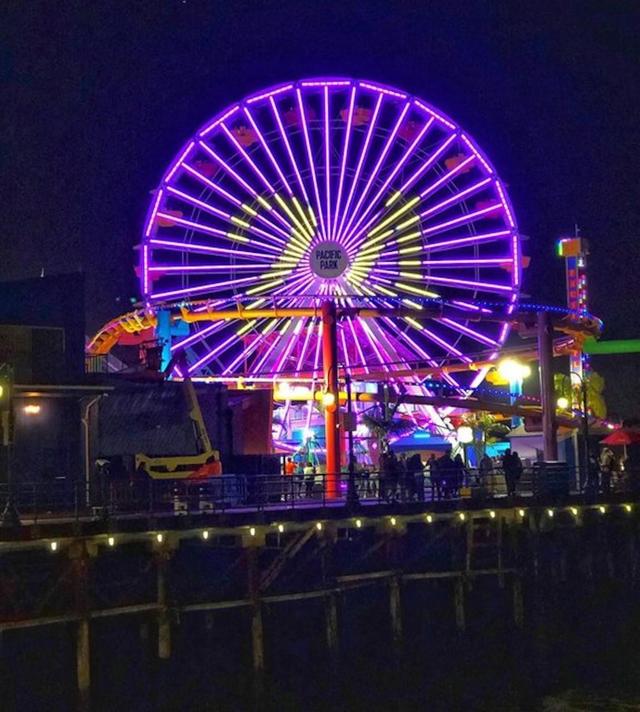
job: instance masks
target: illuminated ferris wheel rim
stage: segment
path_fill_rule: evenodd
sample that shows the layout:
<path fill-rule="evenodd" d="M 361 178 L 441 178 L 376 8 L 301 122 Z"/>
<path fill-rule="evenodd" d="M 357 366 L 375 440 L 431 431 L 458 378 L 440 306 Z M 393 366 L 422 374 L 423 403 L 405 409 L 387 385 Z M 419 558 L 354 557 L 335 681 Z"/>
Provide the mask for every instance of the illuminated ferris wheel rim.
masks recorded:
<path fill-rule="evenodd" d="M 333 77 L 309 79 L 280 84 L 253 94 L 223 110 L 202 126 L 182 148 L 167 170 L 151 203 L 145 226 L 141 257 L 141 287 L 149 307 L 168 301 L 180 301 L 187 304 L 201 301 L 203 297 L 212 303 L 223 303 L 232 298 L 247 300 L 255 295 L 256 301 L 278 298 L 299 302 L 303 296 L 297 289 L 304 287 L 304 297 L 333 298 L 346 303 L 354 298 L 383 300 L 387 296 L 391 305 L 398 297 L 414 303 L 421 297 L 432 295 L 436 284 L 442 292 L 452 287 L 470 292 L 472 296 L 456 300 L 472 311 L 479 293 L 502 297 L 508 314 L 516 305 L 521 277 L 519 236 L 512 207 L 504 187 L 490 161 L 469 135 L 445 114 L 417 97 L 376 82 Z M 367 201 L 373 196 L 386 198 L 387 208 L 398 206 L 405 218 L 414 219 L 415 213 L 404 188 L 410 181 L 397 186 L 396 179 L 404 174 L 395 168 L 400 163 L 410 164 L 422 149 L 424 157 L 413 175 L 420 171 L 426 175 L 446 157 L 449 145 L 462 147 L 467 153 L 452 168 L 442 169 L 436 181 L 449 189 L 455 173 L 461 176 L 472 168 L 480 172 L 481 178 L 419 214 L 420 256 L 427 252 L 418 276 L 428 280 L 427 288 L 416 278 L 417 270 L 411 277 L 394 280 L 398 265 L 383 265 L 386 275 L 366 271 L 368 261 L 364 260 L 354 266 L 358 259 L 356 230 L 365 226 L 364 238 L 360 235 L 360 247 L 365 240 L 372 243 L 364 257 L 375 253 L 376 244 L 386 246 L 389 240 L 384 227 L 393 227 L 388 208 L 372 227 L 371 214 L 377 211 Z M 212 187 L 216 179 L 201 181 L 207 190 L 235 198 L 245 212 L 242 218 L 228 212 L 235 239 L 231 246 L 223 247 L 194 242 L 194 235 L 198 235 L 198 223 L 165 207 L 171 199 L 189 199 L 190 206 L 205 212 L 213 207 L 201 196 L 191 196 L 176 184 L 177 178 L 187 172 L 192 179 L 196 171 L 190 163 L 198 151 L 217 165 L 252 202 L 236 197 L 225 183 Z M 278 238 L 283 241 L 282 228 L 288 221 L 294 249 L 298 247 L 298 266 L 304 275 L 291 287 L 279 275 L 266 290 L 245 261 L 250 253 L 264 265 L 270 262 L 263 255 L 277 252 Z M 456 336 L 446 338 L 432 329 L 425 340 L 442 350 L 434 360 L 441 362 L 453 355 L 463 359 L 465 350 L 460 348 L 460 341 L 469 338 L 497 350 L 507 337 L 508 329 L 504 324 L 495 335 L 482 334 L 462 321 L 446 325 Z M 439 225 L 422 227 L 424 221 L 459 203 L 460 192 L 472 197 L 488 187 L 497 194 L 494 203 L 470 210 L 448 221 L 469 228 L 468 234 L 453 240 L 437 240 Z M 371 351 L 381 363 L 395 348 L 389 337 L 392 325 L 381 323 L 374 335 L 346 332 L 350 343 L 343 342 L 346 351 L 361 338 L 368 337 Z M 445 270 L 450 267 L 463 271 L 497 267 L 500 260 L 510 266 L 510 279 L 502 283 L 450 276 Z M 207 254 L 225 258 L 220 262 L 209 264 L 160 264 L 155 261 L 157 252 L 178 252 L 183 248 L 187 260 Z M 471 244 L 476 249 L 476 259 L 463 257 L 447 261 L 430 258 L 449 249 L 457 241 L 456 250 Z M 478 259 L 477 250 L 495 239 L 507 242 L 509 254 Z M 412 333 L 403 332 L 400 361 L 413 351 L 427 352 Z M 331 254 L 326 266 L 313 264 L 309 254 L 315 249 L 328 255 L 336 246 L 345 248 L 341 261 Z M 493 216 L 496 211 L 500 212 L 501 228 L 477 233 L 475 220 Z M 376 120 L 390 105 L 399 110 L 391 127 L 375 126 Z M 389 167 L 384 165 L 385 155 L 393 153 L 403 131 L 406 151 Z M 232 275 L 233 288 L 259 283 L 231 295 L 221 292 L 222 274 Z M 208 143 L 223 135 L 236 152 L 231 158 L 222 156 L 218 147 Z M 359 289 L 340 289 L 346 270 L 362 278 Z M 353 145 L 357 122 L 364 148 L 352 159 L 348 156 L 350 136 Z M 182 275 L 171 289 L 153 290 L 154 280 L 168 283 L 167 274 L 171 271 Z M 261 124 L 258 115 L 265 107 L 273 113 L 276 122 L 269 133 Z M 383 146 L 372 169 L 363 156 L 379 139 Z M 429 155 L 419 143 L 432 132 L 441 140 Z M 189 280 L 206 269 L 217 281 L 201 284 Z M 169 239 L 162 234 L 178 225 L 186 239 Z M 327 107 L 339 96 L 346 105 L 331 115 Z M 294 115 L 297 125 L 288 124 L 283 106 L 285 99 Z M 204 328 L 189 335 L 185 348 L 194 345 Z M 274 134 L 282 144 L 278 155 L 270 142 Z M 269 201 L 269 218 L 257 213 Z M 437 195 L 432 182 L 421 194 Z M 376 352 L 374 340 L 386 341 L 385 347 Z M 311 146 L 319 135 L 324 135 L 324 144 Z M 246 130 L 241 133 L 236 122 L 241 118 Z M 337 274 L 322 275 L 322 269 L 337 270 Z M 342 139 L 334 145 L 328 137 L 338 135 Z M 239 173 L 243 165 L 253 176 Z M 203 361 L 202 356 L 195 352 L 195 362 Z M 294 144 L 294 136 L 301 140 L 297 150 Z M 258 249 L 255 245 L 268 246 L 270 251 Z M 348 214 L 347 208 L 355 206 L 354 214 Z M 272 174 L 267 175 L 265 165 L 271 167 Z M 340 200 L 344 209 L 344 214 L 339 214 Z M 341 136 L 341 121 L 346 129 Z M 260 184 L 260 191 L 255 187 L 254 180 Z M 302 245 L 306 233 L 308 244 Z M 279 212 L 278 220 L 270 217 Z M 296 261 L 292 257 L 286 267 Z M 207 291 L 213 285 L 213 295 Z"/>

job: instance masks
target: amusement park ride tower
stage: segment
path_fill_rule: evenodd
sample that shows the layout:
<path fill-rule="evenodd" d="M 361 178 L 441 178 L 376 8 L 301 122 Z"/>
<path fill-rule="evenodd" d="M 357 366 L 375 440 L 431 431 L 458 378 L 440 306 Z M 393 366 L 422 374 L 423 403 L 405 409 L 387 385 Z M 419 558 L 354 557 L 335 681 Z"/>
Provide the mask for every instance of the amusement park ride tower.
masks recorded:
<path fill-rule="evenodd" d="M 573 237 L 561 238 L 556 244 L 557 254 L 565 259 L 566 275 L 567 305 L 570 310 L 578 314 L 588 314 L 587 264 L 588 242 L 577 234 Z M 589 370 L 589 363 L 588 356 L 581 348 L 570 351 L 569 364 L 571 383 L 577 387 L 572 388 L 572 407 L 577 410 L 582 409 L 581 387 Z"/>

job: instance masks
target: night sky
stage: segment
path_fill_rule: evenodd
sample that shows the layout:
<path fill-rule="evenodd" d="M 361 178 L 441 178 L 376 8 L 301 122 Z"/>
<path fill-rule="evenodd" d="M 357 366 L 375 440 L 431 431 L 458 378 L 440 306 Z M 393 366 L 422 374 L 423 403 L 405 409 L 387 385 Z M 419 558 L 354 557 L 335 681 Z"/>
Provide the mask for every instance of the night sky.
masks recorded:
<path fill-rule="evenodd" d="M 133 253 L 151 191 L 177 150 L 199 125 L 234 100 L 276 82 L 324 74 L 364 77 L 395 85 L 424 98 L 459 121 L 488 153 L 509 188 L 532 264 L 525 277 L 525 291 L 538 301 L 564 303 L 563 263 L 554 257 L 553 244 L 559 235 L 573 232 L 575 223 L 590 241 L 591 309 L 605 320 L 605 338 L 640 338 L 640 206 L 640 44 L 640 5 L 636 2 L 416 2 L 289 2 L 196 2 L 192 0 L 31 2 L 5 0 L 0 11 L 0 190 L 3 208 L 0 248 L 0 280 L 79 270 L 86 271 L 89 329 L 128 309 L 130 296 L 137 294 Z M 608 400 L 612 411 L 640 414 L 640 355 L 595 362 L 608 381 Z"/>

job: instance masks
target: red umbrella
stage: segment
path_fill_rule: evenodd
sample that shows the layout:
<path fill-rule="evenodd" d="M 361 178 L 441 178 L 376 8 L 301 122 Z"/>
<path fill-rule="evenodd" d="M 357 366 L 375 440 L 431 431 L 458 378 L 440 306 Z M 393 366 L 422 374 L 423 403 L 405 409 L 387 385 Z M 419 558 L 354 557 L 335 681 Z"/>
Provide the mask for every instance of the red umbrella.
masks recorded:
<path fill-rule="evenodd" d="M 601 444 L 610 445 L 621 445 L 626 446 L 640 443 L 640 431 L 622 429 L 618 429 L 613 432 L 604 439 L 600 441 Z"/>

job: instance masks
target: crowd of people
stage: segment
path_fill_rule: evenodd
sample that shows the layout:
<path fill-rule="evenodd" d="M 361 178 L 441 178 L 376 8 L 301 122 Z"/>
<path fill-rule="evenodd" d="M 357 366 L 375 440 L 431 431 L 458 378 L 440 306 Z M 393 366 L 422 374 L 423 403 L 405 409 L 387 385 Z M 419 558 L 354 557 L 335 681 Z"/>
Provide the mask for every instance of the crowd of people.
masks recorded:
<path fill-rule="evenodd" d="M 386 501 L 424 501 L 426 492 L 430 489 L 431 499 L 447 499 L 460 496 L 462 488 L 474 486 L 480 487 L 488 486 L 491 478 L 498 473 L 503 473 L 508 496 L 515 496 L 517 484 L 523 471 L 523 465 L 517 453 L 507 449 L 502 458 L 492 459 L 485 454 L 477 468 L 470 469 L 466 466 L 461 454 L 452 455 L 451 449 L 446 450 L 439 458 L 433 452 L 424 463 L 419 453 L 397 455 L 392 448 L 388 448 L 381 454 L 375 474 L 373 468 L 356 466 L 356 477 L 361 496 L 378 497 Z M 300 458 L 289 457 L 284 461 L 283 474 L 291 479 L 291 486 L 286 488 L 289 496 L 311 497 L 316 489 L 322 490 L 323 476 L 312 463 Z"/>

